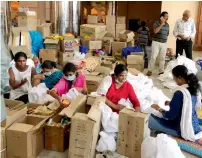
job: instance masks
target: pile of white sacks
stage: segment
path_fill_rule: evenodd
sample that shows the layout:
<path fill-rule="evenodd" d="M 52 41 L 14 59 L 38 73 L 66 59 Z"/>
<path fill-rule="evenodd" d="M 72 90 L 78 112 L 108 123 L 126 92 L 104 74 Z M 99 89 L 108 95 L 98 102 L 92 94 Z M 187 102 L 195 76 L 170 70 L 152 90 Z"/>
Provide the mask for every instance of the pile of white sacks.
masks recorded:
<path fill-rule="evenodd" d="M 173 79 L 172 73 L 172 69 L 177 66 L 179 65 L 183 65 L 188 69 L 188 73 L 194 73 L 196 75 L 198 71 L 196 67 L 196 66 L 195 62 L 183 56 L 179 56 L 177 59 L 169 62 L 166 69 L 165 68 L 164 74 L 160 75 L 160 77 L 158 79 L 163 82 L 163 86 L 168 88 L 172 90 L 173 90 L 178 87 L 177 86 L 177 85 Z"/>

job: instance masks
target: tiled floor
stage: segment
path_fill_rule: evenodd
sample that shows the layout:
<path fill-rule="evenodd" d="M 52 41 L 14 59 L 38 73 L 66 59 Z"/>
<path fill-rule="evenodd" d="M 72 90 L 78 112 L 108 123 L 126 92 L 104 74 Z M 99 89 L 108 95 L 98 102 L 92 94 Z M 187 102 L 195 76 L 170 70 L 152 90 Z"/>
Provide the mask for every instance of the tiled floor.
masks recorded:
<path fill-rule="evenodd" d="M 57 152 L 44 150 L 44 151 L 41 152 L 37 158 L 67 158 L 68 152 L 68 151 L 63 152 L 65 153 L 59 153 Z M 164 88 L 161 84 L 159 80 L 157 78 L 157 73 L 153 73 L 155 74 L 151 77 L 155 86 L 162 90 L 164 93 L 165 94 L 170 98 L 172 97 L 172 94 L 169 89 Z M 197 158 L 199 157 L 190 154 L 186 152 L 183 152 L 183 154 L 184 154 L 186 158 Z M 193 56 L 194 58 L 198 57 L 202 57 L 202 52 L 193 52 Z M 146 73 L 146 70 L 145 71 Z"/>

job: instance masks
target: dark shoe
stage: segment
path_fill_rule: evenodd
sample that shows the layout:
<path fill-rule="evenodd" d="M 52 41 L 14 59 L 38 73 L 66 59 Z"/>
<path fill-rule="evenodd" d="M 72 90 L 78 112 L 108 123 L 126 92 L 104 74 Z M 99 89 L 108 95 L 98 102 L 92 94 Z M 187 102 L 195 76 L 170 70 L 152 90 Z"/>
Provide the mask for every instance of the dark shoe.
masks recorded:
<path fill-rule="evenodd" d="M 162 72 L 157 75 L 165 74 L 164 73 L 164 72 Z"/>
<path fill-rule="evenodd" d="M 146 75 L 149 76 L 153 75 L 152 74 L 151 70 L 150 72 L 149 70 Z"/>

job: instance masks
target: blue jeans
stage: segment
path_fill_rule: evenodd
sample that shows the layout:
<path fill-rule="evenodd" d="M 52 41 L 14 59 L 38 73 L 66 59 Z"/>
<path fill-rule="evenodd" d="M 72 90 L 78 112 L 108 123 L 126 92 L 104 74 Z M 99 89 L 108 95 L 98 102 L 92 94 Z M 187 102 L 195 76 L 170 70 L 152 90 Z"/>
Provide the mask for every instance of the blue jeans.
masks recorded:
<path fill-rule="evenodd" d="M 175 130 L 165 126 L 165 125 L 162 124 L 158 122 L 156 117 L 155 119 L 155 117 L 151 115 L 149 119 L 149 128 L 153 130 L 161 132 L 172 136 L 181 137 L 179 133 L 179 131 Z M 157 118 L 160 119 L 162 118 Z"/>

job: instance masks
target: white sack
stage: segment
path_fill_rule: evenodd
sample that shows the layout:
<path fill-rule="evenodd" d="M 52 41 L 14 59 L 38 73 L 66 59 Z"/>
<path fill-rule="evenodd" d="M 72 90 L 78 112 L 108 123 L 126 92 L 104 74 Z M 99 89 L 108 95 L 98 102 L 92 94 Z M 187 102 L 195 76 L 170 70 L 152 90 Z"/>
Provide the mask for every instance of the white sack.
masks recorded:
<path fill-rule="evenodd" d="M 141 158 L 185 158 L 180 149 L 176 141 L 173 139 L 169 137 L 165 134 L 158 134 L 156 138 L 148 136 L 143 142 L 141 146 Z"/>
<path fill-rule="evenodd" d="M 34 87 L 31 88 L 28 93 L 28 98 L 30 103 L 44 104 L 48 102 L 52 102 L 56 99 L 54 98 L 48 94 L 47 93 L 48 88 L 46 87 L 45 83 L 40 83 L 38 86 Z"/>
<path fill-rule="evenodd" d="M 103 131 L 101 131 L 100 134 L 100 138 L 96 147 L 96 150 L 99 152 L 110 151 L 115 152 L 116 150 L 116 142 L 117 134 L 115 133 L 107 133 Z"/>
<path fill-rule="evenodd" d="M 118 132 L 118 117 L 119 117 L 117 113 L 116 112 L 112 112 L 112 109 L 107 105 L 103 103 L 102 102 L 99 106 L 100 109 L 102 113 L 102 125 L 104 129 L 105 132 L 113 133 L 114 132 Z"/>

